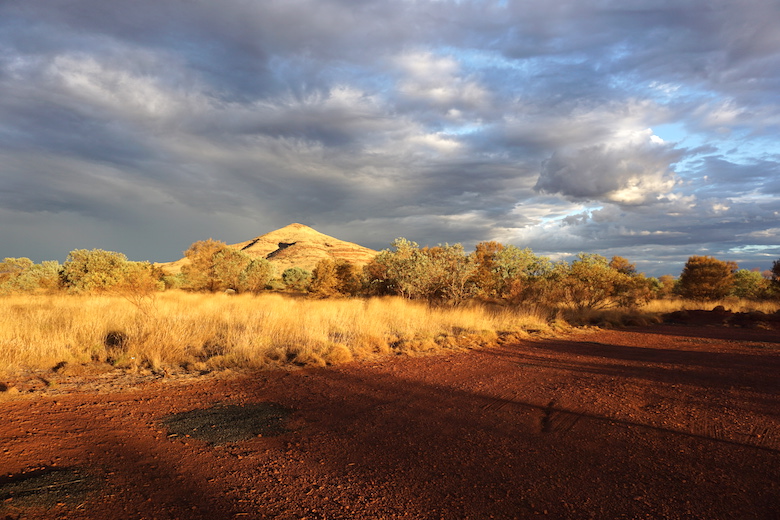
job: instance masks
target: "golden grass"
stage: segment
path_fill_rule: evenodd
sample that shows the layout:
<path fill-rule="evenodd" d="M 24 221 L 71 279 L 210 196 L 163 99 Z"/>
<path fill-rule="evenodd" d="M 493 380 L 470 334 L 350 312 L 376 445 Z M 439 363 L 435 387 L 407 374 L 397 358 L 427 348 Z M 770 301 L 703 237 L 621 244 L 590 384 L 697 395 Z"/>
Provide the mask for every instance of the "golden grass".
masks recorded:
<path fill-rule="evenodd" d="M 480 306 L 457 308 L 438 308 L 397 298 L 326 300 L 291 298 L 276 294 L 250 295 L 197 294 L 169 291 L 140 306 L 118 296 L 34 295 L 13 295 L 0 298 L 0 372 L 14 372 L 23 369 L 50 368 L 59 362 L 78 363 L 102 361 L 127 369 L 177 367 L 198 370 L 221 368 L 261 368 L 292 365 L 325 365 L 395 353 L 413 354 L 494 344 L 500 337 L 523 336 L 528 330 L 549 331 L 556 326 L 544 312 L 533 309 L 490 309 Z"/>

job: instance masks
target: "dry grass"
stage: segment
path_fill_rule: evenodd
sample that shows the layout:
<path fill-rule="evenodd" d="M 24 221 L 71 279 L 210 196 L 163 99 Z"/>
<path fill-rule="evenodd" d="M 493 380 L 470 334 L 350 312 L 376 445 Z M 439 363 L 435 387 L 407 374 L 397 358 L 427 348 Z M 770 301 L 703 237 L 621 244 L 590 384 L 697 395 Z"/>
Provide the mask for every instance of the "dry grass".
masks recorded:
<path fill-rule="evenodd" d="M 549 331 L 556 326 L 545 313 L 535 310 L 490 309 L 478 306 L 467 308 L 437 308 L 396 298 L 333 300 L 314 300 L 284 297 L 276 294 L 231 296 L 219 294 L 194 294 L 172 291 L 158 295 L 141 307 L 117 296 L 17 295 L 0 298 L 0 372 L 13 372 L 23 369 L 50 368 L 59 362 L 78 363 L 103 360 L 117 367 L 159 369 L 165 367 L 184 367 L 193 371 L 227 367 L 267 367 L 297 365 L 325 365 L 395 353 L 414 354 L 472 347 L 495 343 L 499 338 L 523 336 L 528 330 Z"/>
<path fill-rule="evenodd" d="M 734 312 L 743 312 L 760 311 L 766 313 L 773 313 L 780 310 L 780 300 L 755 301 L 733 297 L 729 297 L 722 300 L 705 302 L 681 299 L 663 300 L 654 300 L 641 308 L 641 311 L 649 313 L 663 314 L 681 310 L 711 310 L 717 306 L 722 306 L 727 310 Z"/>
<path fill-rule="evenodd" d="M 570 307 L 562 308 L 560 312 L 563 319 L 572 326 L 595 326 L 605 328 L 611 328 L 629 326 L 644 326 L 662 322 L 662 315 L 681 310 L 711 310 L 720 305 L 733 312 L 743 312 L 760 311 L 768 314 L 776 312 L 780 307 L 780 301 L 757 301 L 735 298 L 727 298 L 722 300 L 706 302 L 690 300 L 674 299 L 654 300 L 645 305 L 635 309 L 604 309 L 600 310 L 586 309 L 577 309 Z"/>

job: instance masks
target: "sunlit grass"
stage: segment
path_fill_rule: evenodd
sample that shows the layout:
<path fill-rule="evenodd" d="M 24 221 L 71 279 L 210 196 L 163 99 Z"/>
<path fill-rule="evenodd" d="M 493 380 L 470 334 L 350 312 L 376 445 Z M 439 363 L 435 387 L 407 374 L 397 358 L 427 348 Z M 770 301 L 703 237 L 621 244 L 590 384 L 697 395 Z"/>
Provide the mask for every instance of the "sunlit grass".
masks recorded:
<path fill-rule="evenodd" d="M 547 331 L 556 326 L 546 313 L 535 309 L 492 309 L 482 306 L 441 308 L 397 298 L 322 300 L 285 297 L 277 294 L 252 295 L 196 294 L 172 291 L 160 294 L 140 307 L 118 296 L 14 295 L 0 298 L 0 371 L 11 372 L 26 368 L 49 368 L 62 361 L 70 363 L 105 362 L 128 369 L 178 367 L 194 370 L 221 368 L 265 368 L 295 365 L 325 365 L 396 353 L 414 354 L 493 344 L 501 338 L 523 336 L 528 330 Z"/>
<path fill-rule="evenodd" d="M 638 309 L 587 310 L 492 307 L 477 304 L 459 307 L 435 307 L 398 298 L 348 299 L 319 300 L 264 294 L 259 296 L 192 293 L 169 291 L 135 304 L 118 296 L 101 295 L 83 296 L 57 294 L 13 295 L 0 298 L 0 372 L 47 368 L 64 361 L 70 363 L 106 362 L 120 368 L 157 370 L 168 366 L 200 371 L 221 368 L 263 368 L 333 364 L 399 353 L 414 355 L 453 349 L 473 348 L 524 337 L 530 332 L 549 332 L 579 325 L 607 326 L 644 325 L 660 322 L 660 315 L 678 310 L 711 309 L 719 304 L 734 312 L 762 311 L 769 314 L 780 309 L 780 302 L 757 302 L 735 299 L 706 303 L 682 300 L 655 300 Z"/>

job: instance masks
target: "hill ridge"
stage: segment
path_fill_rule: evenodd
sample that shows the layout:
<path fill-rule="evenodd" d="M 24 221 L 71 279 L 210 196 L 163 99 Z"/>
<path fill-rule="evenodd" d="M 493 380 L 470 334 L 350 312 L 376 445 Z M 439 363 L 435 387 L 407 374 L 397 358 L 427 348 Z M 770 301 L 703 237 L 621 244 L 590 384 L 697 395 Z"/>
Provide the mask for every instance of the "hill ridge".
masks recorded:
<path fill-rule="evenodd" d="M 360 265 L 368 263 L 377 253 L 375 250 L 327 235 L 301 223 L 293 223 L 249 240 L 228 245 L 252 256 L 265 258 L 275 265 L 279 276 L 286 269 L 292 267 L 300 267 L 310 271 L 323 259 L 343 260 Z M 169 273 L 178 273 L 184 265 L 188 264 L 189 260 L 183 258 L 173 262 L 157 264 Z"/>

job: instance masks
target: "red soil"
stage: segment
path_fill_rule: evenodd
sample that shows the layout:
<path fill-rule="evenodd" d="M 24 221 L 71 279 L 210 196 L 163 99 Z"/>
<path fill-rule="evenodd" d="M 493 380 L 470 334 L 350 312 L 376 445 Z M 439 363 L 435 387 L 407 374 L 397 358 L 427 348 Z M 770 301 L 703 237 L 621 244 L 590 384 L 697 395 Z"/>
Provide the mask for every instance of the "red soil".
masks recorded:
<path fill-rule="evenodd" d="M 0 504 L 0 518 L 191 519 L 258 518 L 300 519 L 375 518 L 446 519 L 528 518 L 544 515 L 554 518 L 772 519 L 780 516 L 780 336 L 776 331 L 662 325 L 621 331 L 602 331 L 557 339 L 540 339 L 488 349 L 419 358 L 399 357 L 326 368 L 188 380 L 162 378 L 127 389 L 96 386 L 84 379 L 81 390 L 70 393 L 67 381 L 45 392 L 22 392 L 0 403 L 0 498 L 4 483 L 19 481 L 36 469 L 73 468 L 90 476 L 94 484 L 86 497 L 45 502 L 8 496 Z M 214 446 L 193 438 L 171 437 L 160 421 L 168 414 L 221 404 L 275 402 L 293 410 L 285 434 Z"/>

